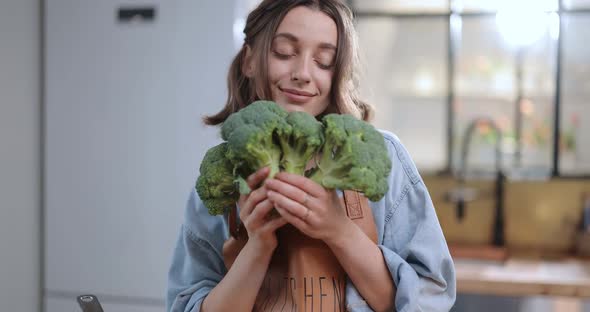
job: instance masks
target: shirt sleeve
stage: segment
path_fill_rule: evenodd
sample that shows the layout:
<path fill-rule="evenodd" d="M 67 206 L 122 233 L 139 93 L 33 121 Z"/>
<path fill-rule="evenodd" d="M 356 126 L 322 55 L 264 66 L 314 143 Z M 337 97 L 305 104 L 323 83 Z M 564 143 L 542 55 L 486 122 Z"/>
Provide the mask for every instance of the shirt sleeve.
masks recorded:
<path fill-rule="evenodd" d="M 388 203 L 385 208 L 387 212 L 384 222 L 382 242 L 379 246 L 382 252 L 388 268 L 397 289 L 395 305 L 397 311 L 449 311 L 453 306 L 456 295 L 456 285 L 454 265 L 451 257 L 431 199 L 426 187 L 407 151 L 395 136 L 391 135 L 385 137 L 392 150 L 393 169 L 390 178 L 390 186 L 394 191 L 389 194 Z"/>
<path fill-rule="evenodd" d="M 226 237 L 227 229 L 222 216 L 210 216 L 194 190 L 188 199 L 185 215 L 185 220 L 181 227 L 178 239 L 174 250 L 168 275 L 168 280 L 166 302 L 167 312 L 198 312 L 204 299 L 208 294 L 221 280 L 226 272 L 222 254 L 222 247 Z"/>

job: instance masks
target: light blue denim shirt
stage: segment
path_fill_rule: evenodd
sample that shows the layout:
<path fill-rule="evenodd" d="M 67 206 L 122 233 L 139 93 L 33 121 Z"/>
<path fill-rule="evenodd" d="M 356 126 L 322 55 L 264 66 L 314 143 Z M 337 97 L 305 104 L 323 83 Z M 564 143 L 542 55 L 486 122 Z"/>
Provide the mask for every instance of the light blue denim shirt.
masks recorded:
<path fill-rule="evenodd" d="M 395 309 L 400 312 L 417 311 L 449 311 L 454 304 L 456 293 L 456 286 L 454 266 L 430 197 L 426 187 L 407 151 L 395 135 L 382 131 L 392 162 L 392 170 L 388 178 L 389 190 L 383 199 L 377 202 L 369 202 L 374 216 L 378 234 L 378 246 L 381 250 L 396 288 Z M 209 292 L 221 281 L 226 272 L 222 256 L 222 245 L 229 235 L 225 216 L 211 216 L 194 190 L 190 194 L 185 213 L 185 219 L 182 225 L 169 270 L 167 296 L 167 311 L 200 311 L 200 305 Z M 372 311 L 349 280 L 346 287 L 347 311 Z"/>

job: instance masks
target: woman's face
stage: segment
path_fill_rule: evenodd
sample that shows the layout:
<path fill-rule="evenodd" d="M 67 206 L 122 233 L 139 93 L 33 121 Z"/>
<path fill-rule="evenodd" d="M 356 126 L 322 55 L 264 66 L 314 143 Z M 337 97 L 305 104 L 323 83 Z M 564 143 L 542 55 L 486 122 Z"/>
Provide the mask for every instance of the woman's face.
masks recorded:
<path fill-rule="evenodd" d="M 320 11 L 313 10 L 303 6 L 299 6 L 289 11 L 280 24 L 273 39 L 268 61 L 269 81 L 272 94 L 272 99 L 288 111 L 303 111 L 316 116 L 324 111 L 329 106 L 331 88 L 337 43 L 337 28 L 335 22 L 327 15 Z"/>

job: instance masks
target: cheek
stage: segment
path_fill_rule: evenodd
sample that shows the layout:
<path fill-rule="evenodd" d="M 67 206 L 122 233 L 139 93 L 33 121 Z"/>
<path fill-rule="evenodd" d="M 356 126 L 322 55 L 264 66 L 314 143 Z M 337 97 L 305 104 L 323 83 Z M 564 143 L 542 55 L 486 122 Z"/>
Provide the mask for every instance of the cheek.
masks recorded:
<path fill-rule="evenodd" d="M 331 72 L 323 71 L 317 76 L 317 86 L 320 90 L 323 95 L 326 96 L 330 93 L 331 89 L 332 79 L 333 76 Z"/>
<path fill-rule="evenodd" d="M 270 59 L 268 63 L 268 68 L 269 78 L 271 82 L 271 83 L 275 83 L 281 80 L 288 79 L 289 77 L 289 68 L 286 62 L 282 62 Z"/>

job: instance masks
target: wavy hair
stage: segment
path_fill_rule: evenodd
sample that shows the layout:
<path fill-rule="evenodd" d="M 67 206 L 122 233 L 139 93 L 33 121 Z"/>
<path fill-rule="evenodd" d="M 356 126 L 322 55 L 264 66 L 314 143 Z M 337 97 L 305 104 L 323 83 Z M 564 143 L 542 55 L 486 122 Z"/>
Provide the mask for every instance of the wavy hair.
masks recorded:
<path fill-rule="evenodd" d="M 271 93 L 268 75 L 268 60 L 273 38 L 281 22 L 290 10 L 299 6 L 303 6 L 323 12 L 335 22 L 338 36 L 334 70 L 330 95 L 330 104 L 320 116 L 329 113 L 350 114 L 360 119 L 368 121 L 372 118 L 373 110 L 371 106 L 360 100 L 359 96 L 357 75 L 359 64 L 357 36 L 354 28 L 352 11 L 341 1 L 337 0 L 264 0 L 249 14 L 243 31 L 245 35 L 244 44 L 231 63 L 227 79 L 228 96 L 224 107 L 219 113 L 202 118 L 206 125 L 217 125 L 223 123 L 229 115 L 257 100 L 271 100 Z M 251 48 L 253 59 L 256 63 L 253 79 L 246 77 L 242 70 L 245 60 L 247 46 Z"/>

